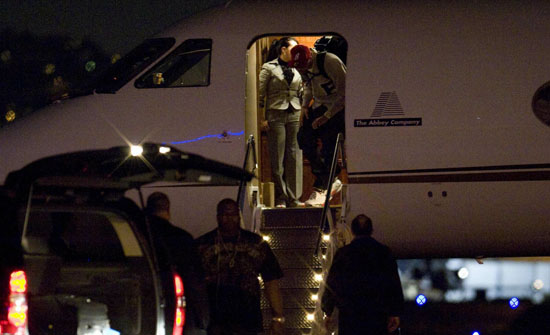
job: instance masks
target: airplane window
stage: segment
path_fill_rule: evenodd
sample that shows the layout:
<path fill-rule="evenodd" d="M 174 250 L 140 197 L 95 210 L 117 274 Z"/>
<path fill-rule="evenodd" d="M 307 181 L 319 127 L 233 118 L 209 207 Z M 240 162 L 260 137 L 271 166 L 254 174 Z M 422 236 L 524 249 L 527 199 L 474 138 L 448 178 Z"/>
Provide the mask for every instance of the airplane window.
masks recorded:
<path fill-rule="evenodd" d="M 177 87 L 209 86 L 210 64 L 212 41 L 211 39 L 191 39 L 185 41 L 164 59 L 136 81 L 135 86 L 138 88 L 154 88 Z"/>
<path fill-rule="evenodd" d="M 401 330 L 403 334 L 474 334 L 476 331 L 481 334 L 536 334 L 539 329 L 548 329 L 547 316 L 550 311 L 550 257 L 530 257 L 526 258 L 503 258 L 483 259 L 481 264 L 473 259 L 414 259 L 398 260 L 398 264 L 405 301 L 405 308 L 402 318 Z"/>
<path fill-rule="evenodd" d="M 147 40 L 134 49 L 117 62 L 108 70 L 103 78 L 99 83 L 96 89 L 96 93 L 114 93 L 151 64 L 175 44 L 175 38 L 158 38 Z"/>
<path fill-rule="evenodd" d="M 532 105 L 533 111 L 538 118 L 542 122 L 548 126 L 550 126 L 550 82 L 545 84 L 540 88 L 538 89 L 533 98 Z"/>

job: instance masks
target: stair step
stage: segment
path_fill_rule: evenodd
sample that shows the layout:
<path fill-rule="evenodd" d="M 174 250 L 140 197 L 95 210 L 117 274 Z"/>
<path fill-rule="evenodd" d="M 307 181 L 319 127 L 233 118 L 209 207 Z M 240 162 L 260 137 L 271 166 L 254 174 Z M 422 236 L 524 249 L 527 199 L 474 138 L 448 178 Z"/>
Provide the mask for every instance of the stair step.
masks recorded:
<path fill-rule="evenodd" d="M 319 258 L 314 255 L 315 248 L 309 249 L 274 249 L 273 251 L 282 269 L 297 268 L 321 268 L 321 263 Z"/>
<path fill-rule="evenodd" d="M 287 249 L 291 248 L 295 249 L 300 248 L 311 249 L 311 248 L 315 249 L 318 238 L 318 228 L 298 229 L 274 229 L 265 228 L 260 231 L 262 235 L 268 238 L 268 242 L 272 250 L 279 249 Z M 327 242 L 321 239 L 321 247 L 326 247 Z"/>
<path fill-rule="evenodd" d="M 315 308 L 316 301 L 312 299 L 312 295 L 316 295 L 318 290 L 319 289 L 313 288 L 309 288 L 307 289 L 281 289 L 281 292 L 283 300 L 284 308 L 292 309 L 301 308 Z M 262 309 L 269 309 L 270 305 L 262 289 L 261 306 Z"/>
<path fill-rule="evenodd" d="M 300 208 L 278 209 L 264 209 L 262 212 L 262 227 L 267 228 L 280 228 L 289 227 L 293 228 L 314 227 L 319 227 L 320 219 L 322 212 L 322 208 L 316 207 L 312 207 L 308 208 Z M 330 207 L 334 218 L 336 217 L 337 213 L 340 209 L 340 207 Z"/>
<path fill-rule="evenodd" d="M 313 323 L 312 319 L 308 321 L 307 314 L 314 314 L 314 308 L 309 309 L 297 308 L 295 309 L 284 309 L 285 323 L 285 335 L 292 334 L 309 334 Z M 263 323 L 264 329 L 270 329 L 271 327 L 272 318 L 270 308 L 262 310 L 263 319 Z M 291 333 L 291 330 L 302 330 L 302 333 Z"/>
<path fill-rule="evenodd" d="M 316 273 L 321 273 L 321 268 L 315 268 L 313 269 L 284 269 L 284 277 L 280 279 L 280 287 L 285 289 L 300 288 L 319 288 L 320 282 L 314 278 Z"/>

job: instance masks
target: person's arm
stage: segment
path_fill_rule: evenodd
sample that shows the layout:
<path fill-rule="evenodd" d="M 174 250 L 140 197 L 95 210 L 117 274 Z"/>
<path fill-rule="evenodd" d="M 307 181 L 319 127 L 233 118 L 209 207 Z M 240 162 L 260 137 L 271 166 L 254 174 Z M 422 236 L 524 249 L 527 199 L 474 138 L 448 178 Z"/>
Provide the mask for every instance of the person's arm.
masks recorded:
<path fill-rule="evenodd" d="M 269 82 L 271 76 L 271 72 L 269 68 L 269 64 L 267 63 L 263 65 L 259 75 L 258 98 L 259 105 L 262 109 L 265 105 L 265 102 L 268 82 Z"/>
<path fill-rule="evenodd" d="M 346 74 L 347 70 L 346 67 L 339 58 L 331 54 L 327 54 L 325 58 L 325 69 L 327 74 L 332 81 L 335 87 L 335 93 L 336 99 L 330 107 L 323 115 L 328 119 L 332 118 L 335 114 L 343 110 L 345 105 L 345 90 Z"/>
<path fill-rule="evenodd" d="M 264 283 L 265 289 L 265 294 L 271 306 L 272 310 L 272 318 L 273 316 L 272 329 L 274 334 L 283 334 L 284 324 L 283 305 L 283 301 L 281 293 L 278 279 L 274 279 Z"/>

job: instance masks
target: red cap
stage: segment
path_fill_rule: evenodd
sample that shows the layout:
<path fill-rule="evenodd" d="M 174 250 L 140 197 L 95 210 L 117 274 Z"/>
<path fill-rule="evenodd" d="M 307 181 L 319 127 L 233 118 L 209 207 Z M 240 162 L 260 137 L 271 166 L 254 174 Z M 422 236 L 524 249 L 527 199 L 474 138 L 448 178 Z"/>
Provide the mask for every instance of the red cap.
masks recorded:
<path fill-rule="evenodd" d="M 288 63 L 290 67 L 295 67 L 299 69 L 304 69 L 308 67 L 311 56 L 311 52 L 308 46 L 302 45 L 295 45 L 291 50 L 291 58 Z"/>

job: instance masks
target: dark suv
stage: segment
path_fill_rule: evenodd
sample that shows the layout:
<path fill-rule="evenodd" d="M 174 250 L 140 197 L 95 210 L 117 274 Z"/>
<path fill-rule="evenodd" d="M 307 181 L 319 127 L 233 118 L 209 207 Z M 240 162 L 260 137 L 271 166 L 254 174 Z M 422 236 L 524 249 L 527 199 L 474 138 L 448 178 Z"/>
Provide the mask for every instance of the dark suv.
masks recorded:
<path fill-rule="evenodd" d="M 173 273 L 168 277 L 159 271 L 145 219 L 139 207 L 124 195 L 127 190 L 157 181 L 198 184 L 237 185 L 240 180 L 250 180 L 251 176 L 242 169 L 205 159 L 199 156 L 187 154 L 172 148 L 154 144 L 147 144 L 132 155 L 129 147 L 117 147 L 105 150 L 86 151 L 54 156 L 36 161 L 17 171 L 10 173 L 0 191 L 0 305 L 0 334 L 168 334 L 181 334 L 185 317 L 185 300 L 182 279 L 186 274 Z"/>

